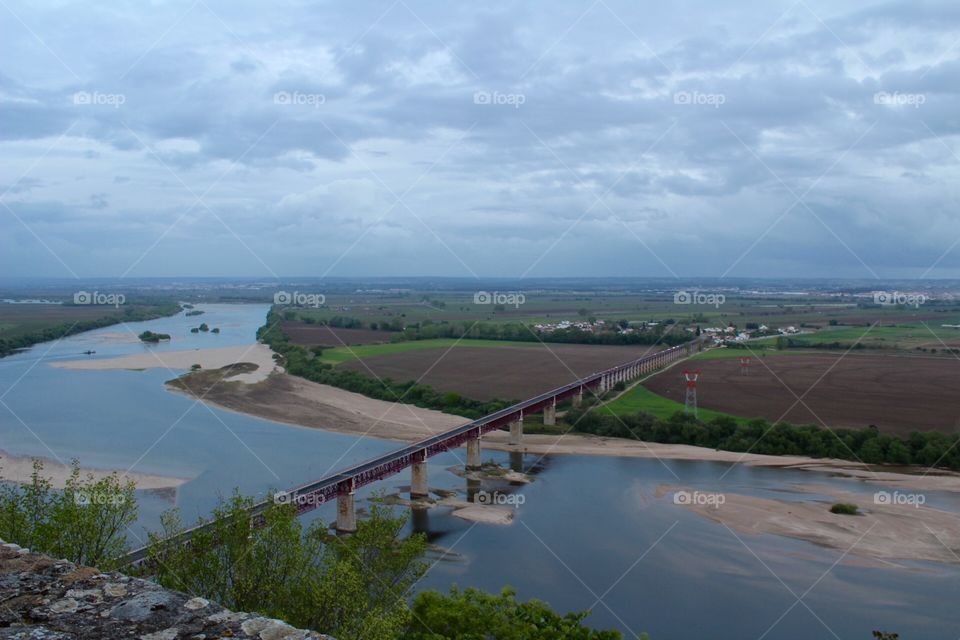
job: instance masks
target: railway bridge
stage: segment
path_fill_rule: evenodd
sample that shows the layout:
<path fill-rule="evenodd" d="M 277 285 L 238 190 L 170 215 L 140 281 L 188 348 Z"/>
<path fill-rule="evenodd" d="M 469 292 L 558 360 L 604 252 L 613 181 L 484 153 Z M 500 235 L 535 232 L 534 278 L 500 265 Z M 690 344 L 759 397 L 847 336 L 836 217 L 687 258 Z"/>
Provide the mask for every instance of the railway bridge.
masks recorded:
<path fill-rule="evenodd" d="M 426 461 L 433 456 L 466 445 L 467 451 L 466 468 L 479 468 L 481 464 L 481 438 L 494 430 L 509 429 L 510 445 L 522 445 L 524 415 L 543 413 L 544 425 L 555 425 L 557 405 L 568 400 L 579 407 L 585 391 L 603 394 L 618 383 L 636 379 L 690 355 L 699 343 L 695 340 L 641 357 L 590 375 L 444 432 L 405 446 L 393 451 L 275 495 L 254 505 L 249 512 L 250 517 L 258 520 L 273 502 L 293 503 L 299 516 L 335 499 L 337 503 L 336 530 L 345 533 L 356 531 L 355 493 L 357 489 L 410 468 L 412 476 L 411 497 L 426 497 L 428 493 Z M 149 557 L 149 547 L 142 547 L 127 555 L 121 564 L 138 564 Z M 179 533 L 173 541 L 187 543 L 193 535 L 212 524 L 206 523 Z"/>

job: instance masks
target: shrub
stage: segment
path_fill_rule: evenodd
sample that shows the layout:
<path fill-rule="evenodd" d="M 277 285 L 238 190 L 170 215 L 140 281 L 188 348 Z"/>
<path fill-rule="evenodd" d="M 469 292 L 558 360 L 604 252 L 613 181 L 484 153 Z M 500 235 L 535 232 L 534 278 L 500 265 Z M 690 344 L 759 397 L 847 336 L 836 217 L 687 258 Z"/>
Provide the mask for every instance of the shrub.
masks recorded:
<path fill-rule="evenodd" d="M 859 509 L 857 505 L 849 503 L 836 503 L 831 506 L 830 511 L 831 513 L 843 515 L 859 515 Z"/>

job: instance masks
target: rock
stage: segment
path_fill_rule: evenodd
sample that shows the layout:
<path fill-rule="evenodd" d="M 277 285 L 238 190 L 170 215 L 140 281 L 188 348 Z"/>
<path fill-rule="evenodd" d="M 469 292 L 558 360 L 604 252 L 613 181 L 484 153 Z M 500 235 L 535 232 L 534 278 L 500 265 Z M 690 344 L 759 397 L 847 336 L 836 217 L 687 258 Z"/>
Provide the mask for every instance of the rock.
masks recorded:
<path fill-rule="evenodd" d="M 258 617 L 247 621 L 242 624 L 241 628 L 243 632 L 261 639 L 262 640 L 300 640 L 308 637 L 306 632 L 294 628 L 279 620 Z"/>
<path fill-rule="evenodd" d="M 157 610 L 170 610 L 176 598 L 175 593 L 159 590 L 154 590 L 141 593 L 115 606 L 112 610 L 110 616 L 124 620 L 139 621 L 149 619 Z"/>
<path fill-rule="evenodd" d="M 52 559 L 30 552 L 20 553 L 21 547 L 0 542 L 0 640 L 117 640 L 123 638 L 146 640 L 173 640 L 183 638 L 198 640 L 229 638 L 234 640 L 332 640 L 329 636 L 297 629 L 283 622 L 247 613 L 232 612 L 206 599 L 164 589 L 153 583 L 114 572 L 102 573 L 95 569 Z"/>
<path fill-rule="evenodd" d="M 77 611 L 78 607 L 78 602 L 73 598 L 64 598 L 54 603 L 49 607 L 49 611 L 54 614 L 73 613 Z"/>
<path fill-rule="evenodd" d="M 179 634 L 177 627 L 173 627 L 168 629 L 161 631 L 140 636 L 140 640 L 175 640 Z"/>

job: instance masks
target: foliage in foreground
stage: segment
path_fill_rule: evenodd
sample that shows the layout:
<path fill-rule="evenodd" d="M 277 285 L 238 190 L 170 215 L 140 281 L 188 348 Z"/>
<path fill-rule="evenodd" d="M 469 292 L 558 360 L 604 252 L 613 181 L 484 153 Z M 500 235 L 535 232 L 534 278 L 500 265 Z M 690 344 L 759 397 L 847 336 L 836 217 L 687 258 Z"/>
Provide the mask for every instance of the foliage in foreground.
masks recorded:
<path fill-rule="evenodd" d="M 882 433 L 874 426 L 858 429 L 831 429 L 814 425 L 795 426 L 785 423 L 772 424 L 760 418 L 741 425 L 731 417 L 721 416 L 705 422 L 681 411 L 664 420 L 643 412 L 630 415 L 613 416 L 602 407 L 591 410 L 586 402 L 584 408 L 570 410 L 564 419 L 578 431 L 608 437 L 618 437 L 670 444 L 685 444 L 730 451 L 774 455 L 800 455 L 818 458 L 834 458 L 874 464 L 918 465 L 960 470 L 960 434 L 948 435 L 935 431 L 915 432 L 905 439 Z"/>
<path fill-rule="evenodd" d="M 236 495 L 213 511 L 214 527 L 193 537 L 190 546 L 166 543 L 162 540 L 183 530 L 176 511 L 165 514 L 162 531 L 151 535 L 153 546 L 150 565 L 156 580 L 164 586 L 217 601 L 227 607 L 238 611 L 255 611 L 302 627 L 322 630 L 342 639 L 386 639 L 399 637 L 410 616 L 404 595 L 426 570 L 420 560 L 426 544 L 421 535 L 400 539 L 405 519 L 392 517 L 383 507 L 374 506 L 369 518 L 360 522 L 357 534 L 345 537 L 331 536 L 321 521 L 305 529 L 290 505 L 273 504 L 265 513 L 263 526 L 253 527 L 245 510 L 253 504 L 252 499 Z"/>
<path fill-rule="evenodd" d="M 272 504 L 254 528 L 246 511 L 253 499 L 236 494 L 214 509 L 212 528 L 195 536 L 188 547 L 164 541 L 184 529 L 176 509 L 163 514 L 161 530 L 149 535 L 153 545 L 147 575 L 166 587 L 214 600 L 230 608 L 279 618 L 297 626 L 320 630 L 343 640 L 381 640 L 455 638 L 618 640 L 620 632 L 588 630 L 581 624 L 587 613 L 557 614 L 541 601 L 517 602 L 511 590 L 496 596 L 475 590 L 418 594 L 411 609 L 407 598 L 426 568 L 422 560 L 426 545 L 423 535 L 402 536 L 406 518 L 392 516 L 388 508 L 373 504 L 369 515 L 358 523 L 357 533 L 344 537 L 330 535 L 320 520 L 305 528 L 290 505 Z M 0 485 L 0 538 L 58 557 L 106 570 L 114 568 L 127 551 L 126 532 L 136 519 L 137 508 L 133 482 L 122 483 L 115 474 L 102 479 L 82 478 L 76 462 L 64 490 L 53 489 L 50 480 L 42 476 L 42 464 L 36 461 L 30 483 Z"/>
<path fill-rule="evenodd" d="M 49 479 L 42 476 L 42 463 L 35 460 L 30 482 L 21 485 L 11 484 L 0 485 L 0 538 L 60 558 L 108 570 L 116 567 L 116 559 L 126 552 L 126 530 L 137 520 L 137 506 L 133 481 L 122 482 L 116 473 L 97 480 L 91 475 L 82 478 L 77 460 L 72 462 L 72 471 L 63 490 L 54 490 Z"/>
<path fill-rule="evenodd" d="M 414 602 L 411 623 L 405 638 L 412 640 L 485 640 L 489 638 L 500 640 L 554 640 L 560 638 L 567 640 L 620 640 L 621 634 L 616 631 L 598 631 L 584 627 L 582 623 L 588 612 L 571 613 L 563 616 L 557 614 L 541 601 L 516 602 L 514 590 L 505 587 L 499 596 L 471 588 L 461 591 L 454 587 L 448 596 L 433 591 L 421 593 Z"/>

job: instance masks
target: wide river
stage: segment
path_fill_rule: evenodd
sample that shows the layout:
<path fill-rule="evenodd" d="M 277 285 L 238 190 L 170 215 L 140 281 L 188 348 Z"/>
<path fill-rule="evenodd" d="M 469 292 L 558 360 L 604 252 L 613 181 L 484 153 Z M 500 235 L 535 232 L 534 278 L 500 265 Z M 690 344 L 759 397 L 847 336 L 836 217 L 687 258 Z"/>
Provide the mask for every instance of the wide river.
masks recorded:
<path fill-rule="evenodd" d="M 906 640 L 960 637 L 960 567 L 917 562 L 891 568 L 802 541 L 767 535 L 739 535 L 654 495 L 661 483 L 787 499 L 811 499 L 795 490 L 797 483 L 819 483 L 864 493 L 865 503 L 877 488 L 812 472 L 737 467 L 719 481 L 728 464 L 577 456 L 536 457 L 486 451 L 483 456 L 536 474 L 531 485 L 499 488 L 523 497 L 511 526 L 471 523 L 449 515 L 449 508 L 415 512 L 410 524 L 448 554 L 431 553 L 431 569 L 416 589 L 446 589 L 452 584 L 498 590 L 505 585 L 516 587 L 521 598 L 539 598 L 564 611 L 592 609 L 591 626 L 650 633 L 654 640 L 681 638 L 809 640 L 813 638 L 868 639 L 873 628 L 897 631 Z M 188 478 L 175 497 L 142 492 L 138 534 L 157 526 L 160 513 L 176 504 L 187 522 L 209 512 L 220 497 L 236 489 L 257 495 L 299 484 L 398 446 L 394 443 L 289 426 L 217 409 L 165 390 L 163 382 L 182 372 L 68 370 L 47 366 L 57 360 L 116 356 L 147 350 L 179 350 L 251 343 L 267 312 L 267 305 L 200 305 L 207 313 L 195 318 L 174 317 L 101 329 L 33 348 L 0 361 L 0 448 L 12 454 L 79 460 L 84 466 L 136 471 Z M 465 491 L 465 481 L 446 470 L 460 461 L 463 452 L 430 459 L 430 487 Z M 145 329 L 173 335 L 171 343 L 144 347 L 135 336 Z M 960 510 L 960 499 L 950 494 L 927 493 L 928 504 L 953 511 Z M 410 478 L 405 472 L 373 487 L 391 493 L 403 491 Z M 191 334 L 188 329 L 202 321 L 221 328 L 221 334 Z M 319 508 L 315 517 L 333 520 L 333 506 Z"/>

